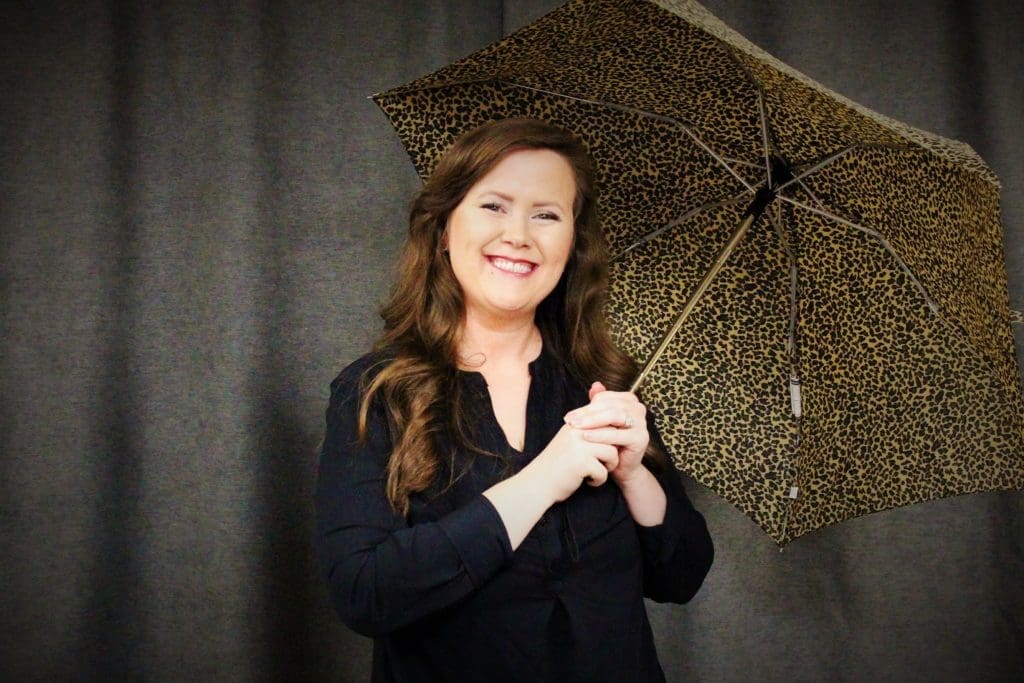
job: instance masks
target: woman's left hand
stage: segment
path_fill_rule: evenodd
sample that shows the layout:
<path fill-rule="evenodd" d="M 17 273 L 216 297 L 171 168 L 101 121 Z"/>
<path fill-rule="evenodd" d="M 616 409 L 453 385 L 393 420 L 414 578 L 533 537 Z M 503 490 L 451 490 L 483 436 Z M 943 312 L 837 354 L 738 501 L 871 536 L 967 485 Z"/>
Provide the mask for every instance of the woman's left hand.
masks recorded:
<path fill-rule="evenodd" d="M 583 437 L 587 440 L 616 446 L 619 451 L 618 465 L 609 472 L 619 484 L 625 483 L 638 473 L 649 441 L 646 419 L 646 408 L 633 393 L 608 391 L 601 382 L 594 382 L 589 389 L 590 403 L 567 413 L 564 420 L 567 424 L 584 432 Z"/>

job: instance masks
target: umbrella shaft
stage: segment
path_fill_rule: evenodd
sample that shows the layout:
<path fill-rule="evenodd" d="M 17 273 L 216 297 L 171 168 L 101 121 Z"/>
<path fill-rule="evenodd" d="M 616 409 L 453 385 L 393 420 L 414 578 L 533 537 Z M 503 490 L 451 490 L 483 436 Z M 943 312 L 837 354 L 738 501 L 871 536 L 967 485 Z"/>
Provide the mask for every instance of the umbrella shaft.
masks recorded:
<path fill-rule="evenodd" d="M 681 313 L 647 362 L 630 387 L 630 392 L 635 392 L 642 385 L 650 371 L 667 348 L 697 303 L 755 220 L 760 215 L 760 211 L 748 211 L 730 238 L 717 255 L 712 265 L 687 300 Z"/>

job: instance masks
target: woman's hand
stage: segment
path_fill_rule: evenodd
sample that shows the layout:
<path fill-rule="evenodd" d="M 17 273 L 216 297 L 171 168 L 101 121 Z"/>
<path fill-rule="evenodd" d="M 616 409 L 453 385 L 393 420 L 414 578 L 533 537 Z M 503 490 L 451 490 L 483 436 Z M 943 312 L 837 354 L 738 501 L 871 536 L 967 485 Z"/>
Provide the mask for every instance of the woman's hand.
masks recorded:
<path fill-rule="evenodd" d="M 646 418 L 646 409 L 633 393 L 608 391 L 601 382 L 594 382 L 589 391 L 590 403 L 567 413 L 566 422 L 581 431 L 581 438 L 589 442 L 616 448 L 618 456 L 615 467 L 608 469 L 623 494 L 632 517 L 641 526 L 649 527 L 661 524 L 664 520 L 667 508 L 667 498 L 660 484 L 651 472 L 641 463 L 649 441 Z"/>
<path fill-rule="evenodd" d="M 482 493 L 492 504 L 504 523 L 513 550 L 519 546 L 533 527 L 549 507 L 566 499 L 576 491 L 584 480 L 596 487 L 606 482 L 609 472 L 618 466 L 618 452 L 617 447 L 584 439 L 582 431 L 565 425 L 558 432 L 548 445 L 526 466 L 516 474 L 499 482 Z"/>
<path fill-rule="evenodd" d="M 646 419 L 646 408 L 633 393 L 608 391 L 601 382 L 594 382 L 589 389 L 590 403 L 567 413 L 565 417 L 566 424 L 582 431 L 582 438 L 588 442 L 616 447 L 618 457 L 616 466 L 608 469 L 615 481 L 621 486 L 628 486 L 633 478 L 643 474 L 642 459 L 649 441 Z"/>
<path fill-rule="evenodd" d="M 608 391 L 600 382 L 594 382 L 589 391 L 590 403 L 567 413 L 565 424 L 541 453 L 517 474 L 489 488 L 484 494 L 492 502 L 505 524 L 513 550 L 517 548 L 546 509 L 572 495 L 584 481 L 593 486 L 600 486 L 606 482 L 610 473 L 622 492 L 634 520 L 642 526 L 655 526 L 664 520 L 667 502 L 664 492 L 656 479 L 641 463 L 649 440 L 646 419 L 646 410 L 633 393 Z"/>
<path fill-rule="evenodd" d="M 591 486 L 599 486 L 605 483 L 609 472 L 613 472 L 619 464 L 619 453 L 616 446 L 585 438 L 585 432 L 565 424 L 544 449 L 523 471 L 536 476 L 540 486 L 548 492 L 552 504 L 563 501 L 576 491 L 585 479 Z"/>

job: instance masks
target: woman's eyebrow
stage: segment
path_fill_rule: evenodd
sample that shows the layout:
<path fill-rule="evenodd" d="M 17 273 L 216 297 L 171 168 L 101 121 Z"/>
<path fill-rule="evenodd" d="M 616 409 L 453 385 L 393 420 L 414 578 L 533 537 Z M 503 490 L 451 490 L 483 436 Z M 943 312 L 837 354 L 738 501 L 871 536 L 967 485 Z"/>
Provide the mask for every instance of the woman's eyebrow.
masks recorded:
<path fill-rule="evenodd" d="M 477 196 L 481 198 L 488 196 L 495 196 L 507 202 L 514 202 L 514 197 L 505 193 L 495 190 L 484 188 Z M 533 208 L 544 207 L 553 207 L 566 210 L 562 203 L 554 199 L 546 199 L 537 201 L 532 204 Z"/>

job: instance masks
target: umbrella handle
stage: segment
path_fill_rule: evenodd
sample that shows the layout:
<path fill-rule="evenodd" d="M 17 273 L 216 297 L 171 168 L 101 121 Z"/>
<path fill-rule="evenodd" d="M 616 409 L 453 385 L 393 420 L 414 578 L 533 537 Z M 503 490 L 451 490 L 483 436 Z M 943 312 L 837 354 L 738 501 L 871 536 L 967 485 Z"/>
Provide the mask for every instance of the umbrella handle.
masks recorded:
<path fill-rule="evenodd" d="M 685 304 L 682 311 L 657 348 L 648 360 L 629 388 L 629 392 L 636 392 L 643 383 L 652 369 L 687 319 L 697 303 L 755 220 L 760 215 L 760 211 L 748 211 L 727 242 L 716 256 L 715 260 L 700 282 L 690 295 Z"/>

